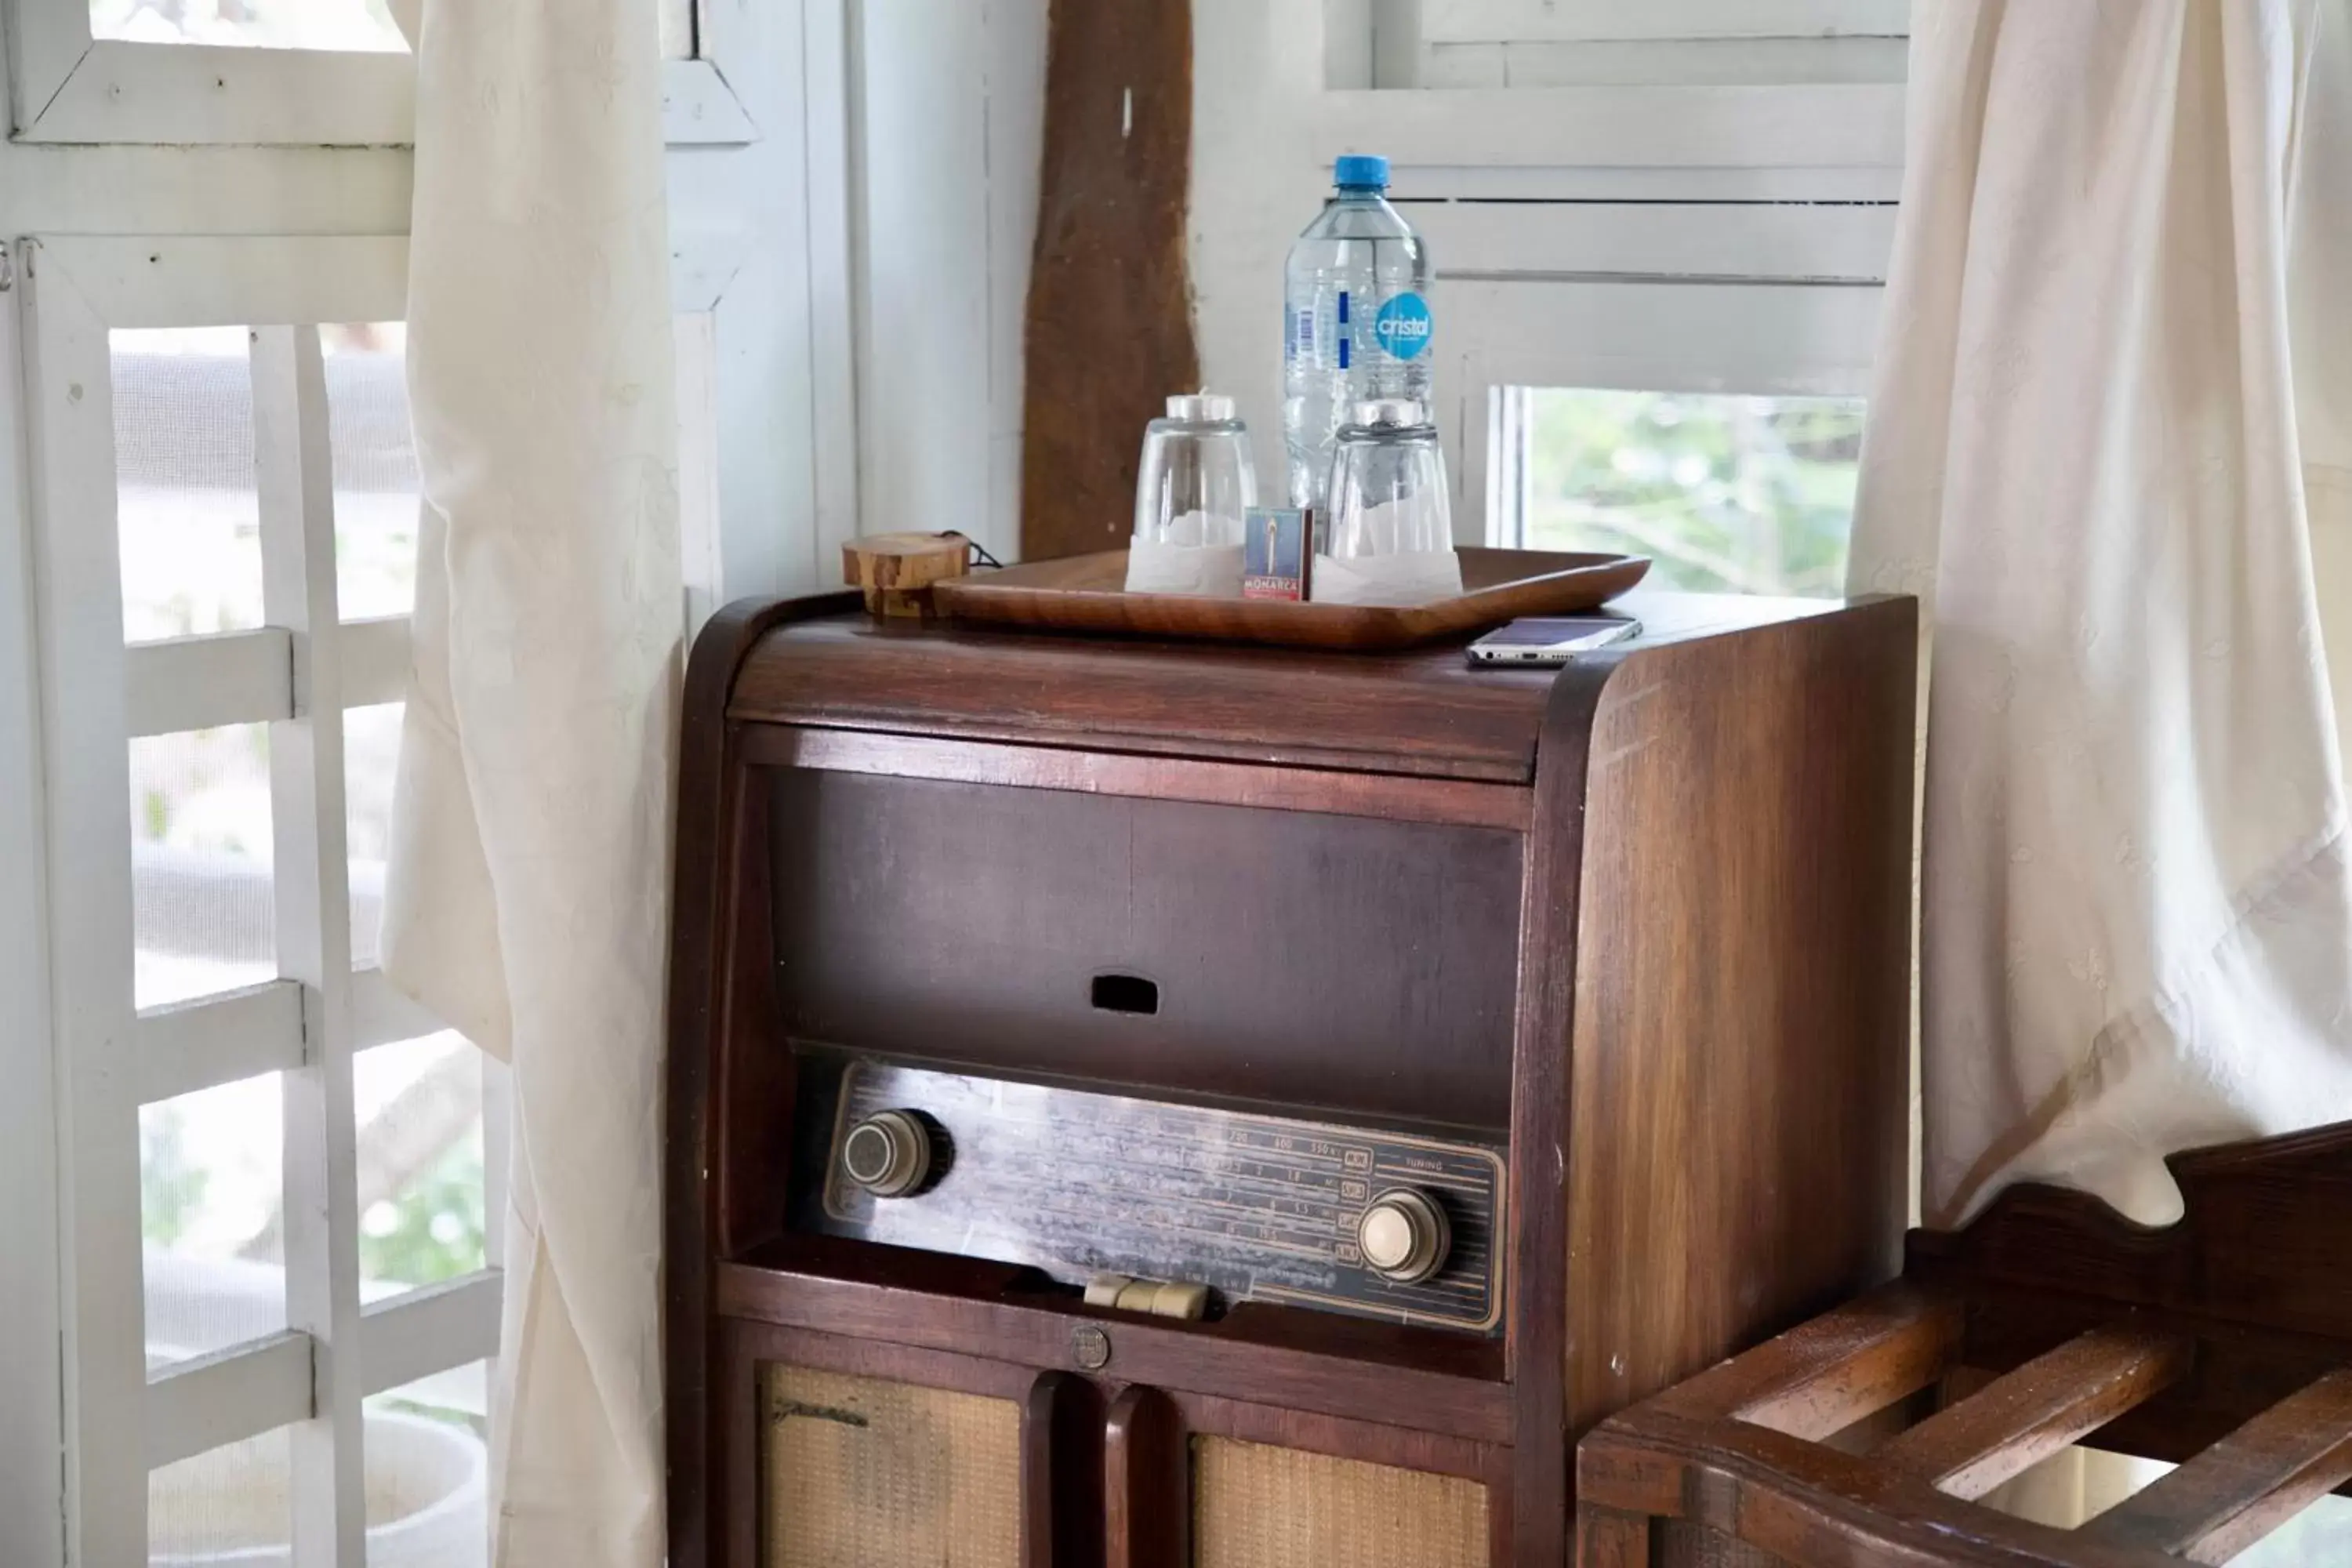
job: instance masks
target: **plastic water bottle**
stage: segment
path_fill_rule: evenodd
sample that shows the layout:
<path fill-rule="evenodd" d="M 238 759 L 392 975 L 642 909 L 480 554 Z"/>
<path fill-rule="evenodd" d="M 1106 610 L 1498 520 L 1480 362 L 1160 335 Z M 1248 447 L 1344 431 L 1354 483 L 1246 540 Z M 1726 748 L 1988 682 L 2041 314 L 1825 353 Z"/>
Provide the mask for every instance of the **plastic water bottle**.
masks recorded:
<path fill-rule="evenodd" d="M 1390 165 L 1383 156 L 1348 155 L 1334 163 L 1335 194 L 1290 249 L 1286 269 L 1284 419 L 1291 506 L 1324 508 L 1328 472 L 1338 431 L 1360 402 L 1408 398 L 1431 407 L 1433 320 L 1429 304 L 1431 271 L 1425 245 L 1385 195 Z"/>

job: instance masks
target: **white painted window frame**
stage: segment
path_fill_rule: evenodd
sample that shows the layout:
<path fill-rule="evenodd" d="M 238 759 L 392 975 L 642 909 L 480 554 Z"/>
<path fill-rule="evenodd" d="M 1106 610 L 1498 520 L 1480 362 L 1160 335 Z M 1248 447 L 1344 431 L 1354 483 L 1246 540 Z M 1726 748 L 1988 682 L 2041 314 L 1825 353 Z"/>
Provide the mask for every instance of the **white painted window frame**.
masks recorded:
<path fill-rule="evenodd" d="M 1534 41 L 1677 41 L 1809 37 L 1832 37 L 1899 35 L 1906 29 L 1910 0 L 1649 0 L 1631 5 L 1621 0 L 1419 0 L 1423 37 L 1433 42 L 1480 42 L 1502 39 Z"/>
<path fill-rule="evenodd" d="M 1044 0 L 929 6 L 866 0 L 857 5 L 850 68 L 856 85 L 856 437 L 866 531 L 950 527 L 964 531 L 1001 560 L 1016 560 L 1021 542 L 1026 295 L 1041 190 L 1047 8 Z"/>
<path fill-rule="evenodd" d="M 440 1026 L 351 960 L 341 742 L 342 709 L 398 696 L 407 663 L 405 618 L 342 625 L 336 620 L 331 480 L 319 322 L 398 319 L 404 311 L 407 243 L 400 238 L 58 238 L 18 247 L 38 657 L 49 996 L 61 1161 L 57 1171 L 67 1542 L 72 1562 L 144 1562 L 148 1469 L 278 1426 L 291 1427 L 294 1562 L 305 1568 L 356 1563 L 363 1556 L 361 1399 L 496 1353 L 502 1279 L 496 1268 L 362 1307 L 359 1297 L 352 1062 L 356 1052 Z M 236 325 L 253 327 L 254 412 L 267 626 L 129 647 L 124 645 L 108 337 L 113 328 Z M 132 735 L 230 722 L 269 722 L 278 980 L 142 1013 L 133 1004 L 128 741 Z M 145 1374 L 137 1116 L 140 1104 L 272 1070 L 284 1073 L 287 1331 Z M 503 1215 L 502 1115 L 486 1104 L 492 1257 Z"/>
<path fill-rule="evenodd" d="M 817 592 L 840 586 L 840 543 L 861 531 L 852 193 L 851 11 L 856 0 L 768 0 L 706 6 L 697 36 L 705 56 L 724 61 L 730 89 L 760 128 L 753 140 L 719 146 L 673 147 L 668 162 L 674 303 L 678 318 L 682 508 L 689 629 L 732 598 Z"/>
<path fill-rule="evenodd" d="M 1527 478 L 1507 444 L 1519 412 L 1517 388 L 1554 386 L 1763 395 L 1859 396 L 1867 394 L 1895 209 L 1882 205 L 1641 204 L 1406 204 L 1436 255 L 1447 331 L 1437 377 L 1441 434 L 1452 455 L 1457 537 L 1465 542 L 1521 547 Z"/>
<path fill-rule="evenodd" d="M 1465 345 L 1450 357 L 1440 374 L 1447 392 L 1438 413 L 1442 437 L 1460 456 L 1453 470 L 1457 538 L 1464 542 L 1524 548 L 1528 475 L 1510 446 L 1522 412 L 1519 388 L 1570 387 L 1779 395 L 1860 396 L 1867 394 L 1881 291 L 1869 285 L 1743 280 L 1589 280 L 1456 282 L 1445 296 Z"/>
<path fill-rule="evenodd" d="M 1377 38 L 1369 65 L 1384 86 L 1459 87 L 1638 83 L 1886 82 L 1902 79 L 1910 0 L 1646 0 L 1633 5 L 1619 0 L 1352 0 L 1371 8 Z"/>
<path fill-rule="evenodd" d="M 404 145 L 414 141 L 415 70 L 411 55 L 132 42 L 92 37 L 87 0 L 6 0 L 10 31 L 14 132 L 18 140 L 36 142 L 336 146 Z M 664 63 L 665 134 L 672 145 L 742 144 L 758 134 L 723 71 L 719 42 L 726 28 L 698 25 L 698 58 Z"/>
<path fill-rule="evenodd" d="M 1523 31 L 1537 39 L 1613 38 L 1664 49 L 1811 26 L 1827 34 L 1884 30 L 1900 9 L 1895 0 L 1667 0 L 1636 6 L 1612 0 L 1198 0 L 1195 68 L 1232 84 L 1227 115 L 1196 121 L 1193 225 L 1204 365 L 1246 385 L 1258 381 L 1260 323 L 1278 315 L 1280 257 L 1288 241 L 1262 214 L 1293 233 L 1327 189 L 1331 159 L 1343 153 L 1381 153 L 1391 159 L 1391 196 L 1429 238 L 1437 278 L 1438 420 L 1454 484 L 1457 539 L 1509 543 L 1517 472 L 1497 437 L 1509 387 L 1591 385 L 1706 391 L 1861 393 L 1865 389 L 1903 160 L 1903 85 L 1885 82 L 1781 85 L 1597 85 L 1533 88 L 1373 88 L 1382 21 L 1465 38 Z M 1252 423 L 1273 422 L 1279 405 L 1244 398 Z"/>
<path fill-rule="evenodd" d="M 8 1088 L 0 1109 L 0 1248 L 10 1266 L 0 1269 L 0 1560 L 49 1568 L 64 1563 L 59 1217 L 48 968 L 47 851 L 31 544 L 25 510 L 16 502 L 23 479 L 19 442 L 22 383 L 16 374 L 0 375 L 0 413 L 6 416 L 7 438 L 0 441 L 0 1079 Z M 12 299 L 0 294 L 0 366 L 18 363 L 20 319 Z M 14 289 L 14 247 L 0 248 L 0 278 Z"/>

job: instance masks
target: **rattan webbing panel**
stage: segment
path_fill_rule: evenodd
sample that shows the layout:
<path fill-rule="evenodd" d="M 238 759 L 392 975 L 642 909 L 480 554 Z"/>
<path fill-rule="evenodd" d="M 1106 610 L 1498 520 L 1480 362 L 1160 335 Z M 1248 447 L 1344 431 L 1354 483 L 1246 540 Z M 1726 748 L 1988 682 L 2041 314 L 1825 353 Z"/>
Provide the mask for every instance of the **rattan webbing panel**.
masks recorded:
<path fill-rule="evenodd" d="M 1487 1562 L 1487 1490 L 1475 1481 L 1225 1438 L 1198 1436 L 1192 1443 L 1194 1568 L 1483 1568 Z"/>
<path fill-rule="evenodd" d="M 1020 1410 L 1009 1401 L 772 1363 L 761 1377 L 763 1568 L 1020 1568 Z"/>

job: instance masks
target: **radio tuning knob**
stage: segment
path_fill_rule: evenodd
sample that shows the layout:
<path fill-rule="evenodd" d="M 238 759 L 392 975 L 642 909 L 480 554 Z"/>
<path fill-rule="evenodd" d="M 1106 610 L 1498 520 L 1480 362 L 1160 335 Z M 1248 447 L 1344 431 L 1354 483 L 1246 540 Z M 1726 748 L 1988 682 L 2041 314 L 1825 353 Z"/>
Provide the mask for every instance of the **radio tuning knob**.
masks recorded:
<path fill-rule="evenodd" d="M 905 1110 L 885 1110 L 873 1114 L 854 1124 L 844 1140 L 841 1157 L 845 1172 L 856 1185 L 877 1197 L 893 1198 L 908 1194 L 920 1187 L 930 1173 L 933 1154 L 931 1135 L 920 1119 Z"/>
<path fill-rule="evenodd" d="M 1366 1207 L 1358 1225 L 1358 1241 L 1363 1258 L 1377 1274 L 1401 1284 L 1419 1283 L 1435 1276 L 1444 1267 L 1451 1247 L 1450 1227 L 1443 1209 L 1424 1193 L 1412 1188 L 1394 1188 L 1381 1192 Z"/>

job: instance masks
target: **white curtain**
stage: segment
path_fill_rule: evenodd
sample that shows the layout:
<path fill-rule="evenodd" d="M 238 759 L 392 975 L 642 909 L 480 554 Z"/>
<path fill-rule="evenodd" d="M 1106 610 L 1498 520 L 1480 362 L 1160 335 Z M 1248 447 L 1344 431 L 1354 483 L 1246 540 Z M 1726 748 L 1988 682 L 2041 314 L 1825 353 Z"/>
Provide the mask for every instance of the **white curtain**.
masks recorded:
<path fill-rule="evenodd" d="M 663 1558 L 658 1306 L 658 1118 L 677 646 L 683 623 L 676 500 L 676 441 L 656 20 L 654 0 L 426 0 L 404 17 L 418 59 L 418 100 L 409 315 L 409 379 L 424 491 L 415 652 L 397 785 L 382 961 L 392 980 L 510 1065 L 513 1115 L 502 1349 L 493 1393 L 494 1562 L 510 1568 L 654 1568 Z"/>
<path fill-rule="evenodd" d="M 2188 1146 L 2352 1118 L 2352 897 L 2347 897 L 2345 796 L 2322 616 L 2335 621 L 2336 658 L 2352 655 L 2352 616 L 2335 617 L 2352 571 L 2352 120 L 2346 115 L 2347 0 L 1917 0 L 1913 29 L 1906 174 L 1857 519 L 1852 587 L 1932 596 L 1921 959 L 1926 1214 L 1932 1225 L 1959 1224 L 2011 1181 L 2052 1179 L 2093 1191 L 2144 1222 L 2179 1212 L 2160 1156 Z"/>

